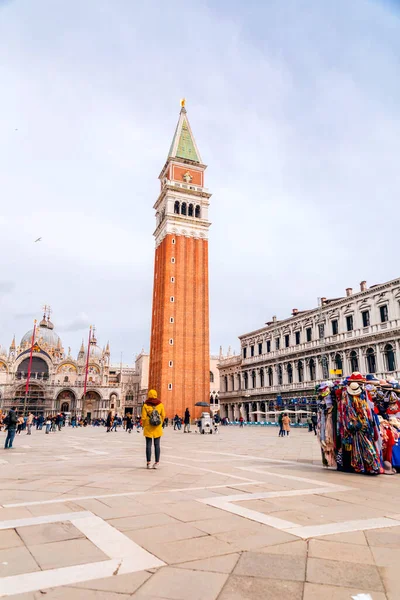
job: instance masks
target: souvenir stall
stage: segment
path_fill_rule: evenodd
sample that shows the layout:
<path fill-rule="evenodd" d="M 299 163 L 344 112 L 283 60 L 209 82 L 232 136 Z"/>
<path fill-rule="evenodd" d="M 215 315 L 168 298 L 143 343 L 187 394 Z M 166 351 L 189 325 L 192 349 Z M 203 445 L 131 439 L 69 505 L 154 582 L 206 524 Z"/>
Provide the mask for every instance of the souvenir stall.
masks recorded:
<path fill-rule="evenodd" d="M 321 447 L 323 466 L 336 468 L 341 471 L 374 475 L 380 474 L 395 474 L 397 468 L 400 472 L 400 385 L 395 380 L 381 381 L 370 375 L 364 376 L 356 372 L 343 381 L 325 382 L 318 386 L 317 392 L 318 402 L 318 437 Z"/>

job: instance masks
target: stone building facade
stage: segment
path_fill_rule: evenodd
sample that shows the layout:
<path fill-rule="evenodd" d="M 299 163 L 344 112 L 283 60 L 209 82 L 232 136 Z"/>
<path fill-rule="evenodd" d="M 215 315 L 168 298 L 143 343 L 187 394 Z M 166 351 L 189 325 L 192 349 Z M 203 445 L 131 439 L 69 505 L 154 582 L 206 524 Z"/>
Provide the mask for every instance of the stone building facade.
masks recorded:
<path fill-rule="evenodd" d="M 260 329 L 240 336 L 241 355 L 226 358 L 219 362 L 221 386 L 220 394 L 221 414 L 231 419 L 238 418 L 241 414 L 248 420 L 256 420 L 254 412 L 269 410 L 282 400 L 283 404 L 290 399 L 298 399 L 305 403 L 313 397 L 316 384 L 322 381 L 348 375 L 355 371 L 374 374 L 379 378 L 400 378 L 400 278 L 368 288 L 365 280 L 360 285 L 360 290 L 356 293 L 349 287 L 344 297 L 332 299 L 321 298 L 318 308 L 302 311 L 293 308 L 291 317 L 281 320 L 274 318 Z"/>
<path fill-rule="evenodd" d="M 134 365 L 110 364 L 110 344 L 102 348 L 97 344 L 96 332 L 92 335 L 89 354 L 87 392 L 84 396 L 84 386 L 87 351 L 83 341 L 77 356 L 73 356 L 70 348 L 65 352 L 60 336 L 56 332 L 48 314 L 45 314 L 36 329 L 33 350 L 31 375 L 28 395 L 24 396 L 26 385 L 33 330 L 27 332 L 17 345 L 14 338 L 8 350 L 0 345 L 0 408 L 6 412 L 12 405 L 17 405 L 19 411 L 45 415 L 54 414 L 61 411 L 68 412 L 79 417 L 104 418 L 110 410 L 114 413 L 123 414 L 127 412 L 140 413 L 144 386 L 147 390 L 148 354 L 143 353 L 138 356 Z"/>

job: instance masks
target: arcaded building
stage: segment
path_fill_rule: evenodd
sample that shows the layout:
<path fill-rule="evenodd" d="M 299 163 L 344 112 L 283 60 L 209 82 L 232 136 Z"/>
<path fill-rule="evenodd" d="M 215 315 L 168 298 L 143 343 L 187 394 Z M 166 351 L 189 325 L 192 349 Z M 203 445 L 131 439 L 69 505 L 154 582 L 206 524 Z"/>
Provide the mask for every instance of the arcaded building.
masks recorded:
<path fill-rule="evenodd" d="M 260 329 L 240 335 L 241 355 L 226 358 L 219 362 L 221 387 L 219 395 L 222 415 L 231 419 L 238 418 L 242 414 L 248 421 L 256 420 L 256 411 L 265 411 L 276 406 L 277 401 L 306 405 L 313 397 L 316 384 L 324 380 L 346 376 L 355 371 L 374 374 L 379 378 L 400 378 L 400 278 L 368 288 L 366 281 L 361 282 L 359 292 L 348 287 L 344 296 L 332 299 L 321 298 L 318 307 L 308 310 L 293 309 L 291 317 L 280 320 L 274 317 Z"/>

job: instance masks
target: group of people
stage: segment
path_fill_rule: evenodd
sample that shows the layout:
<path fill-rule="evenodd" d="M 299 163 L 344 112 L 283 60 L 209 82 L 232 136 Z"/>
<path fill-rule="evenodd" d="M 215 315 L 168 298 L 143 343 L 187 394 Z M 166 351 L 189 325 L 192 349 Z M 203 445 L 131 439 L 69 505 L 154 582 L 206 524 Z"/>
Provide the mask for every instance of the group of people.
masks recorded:
<path fill-rule="evenodd" d="M 111 411 L 110 411 L 107 416 L 105 423 L 104 423 L 107 429 L 107 432 L 117 431 L 117 428 L 122 426 L 126 432 L 131 433 L 134 427 L 135 427 L 138 433 L 142 427 L 142 419 L 138 416 L 134 417 L 129 413 L 123 418 L 117 414 L 113 415 Z"/>
<path fill-rule="evenodd" d="M 290 418 L 287 413 L 280 413 L 278 418 L 279 430 L 279 437 L 282 437 L 289 436 L 290 432 Z"/>
<path fill-rule="evenodd" d="M 61 413 L 54 415 L 50 415 L 46 418 L 42 415 L 36 416 L 31 412 L 25 417 L 18 413 L 15 405 L 6 416 L 0 410 L 0 432 L 3 428 L 6 430 L 7 434 L 5 442 L 5 449 L 9 449 L 13 448 L 13 443 L 16 435 L 20 435 L 25 430 L 27 435 L 31 435 L 34 427 L 40 431 L 45 425 L 45 433 L 48 434 L 52 431 L 61 431 L 61 429 L 65 424 L 65 416 Z"/>
<path fill-rule="evenodd" d="M 159 467 L 161 450 L 160 443 L 164 428 L 168 423 L 164 406 L 158 398 L 156 390 L 150 389 L 147 399 L 142 408 L 141 417 L 134 418 L 129 414 L 124 419 L 109 412 L 105 424 L 107 432 L 116 431 L 117 427 L 124 424 L 126 431 L 130 433 L 135 425 L 138 431 L 142 428 L 146 443 L 146 461 L 147 469 Z M 26 417 L 19 416 L 14 405 L 6 416 L 1 414 L 1 426 L 6 428 L 7 432 L 5 443 L 5 449 L 13 449 L 13 443 L 16 433 L 20 433 L 25 427 L 28 434 L 30 436 L 33 425 L 40 431 L 46 424 L 46 433 L 50 433 L 52 430 L 61 429 L 65 422 L 65 416 L 61 414 L 45 418 L 41 416 L 37 417 L 31 413 Z M 184 432 L 190 432 L 190 412 L 187 407 L 182 420 L 176 415 L 173 420 L 174 428 L 180 429 L 183 420 L 184 425 Z M 72 416 L 71 424 L 74 428 L 77 424 L 77 418 Z M 154 461 L 152 465 L 153 445 L 154 447 Z"/>
<path fill-rule="evenodd" d="M 180 431 L 182 427 L 182 422 L 184 425 L 184 433 L 190 433 L 190 413 L 188 408 L 186 408 L 185 413 L 183 418 L 176 414 L 173 419 L 173 426 L 175 431 L 176 429 Z"/>

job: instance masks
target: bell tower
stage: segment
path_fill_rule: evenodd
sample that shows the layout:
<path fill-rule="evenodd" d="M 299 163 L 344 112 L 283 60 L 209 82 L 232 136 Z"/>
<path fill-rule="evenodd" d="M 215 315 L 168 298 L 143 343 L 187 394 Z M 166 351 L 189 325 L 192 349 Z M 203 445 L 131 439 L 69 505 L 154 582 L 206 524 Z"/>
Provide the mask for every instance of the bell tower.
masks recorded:
<path fill-rule="evenodd" d="M 209 402 L 209 302 L 208 279 L 208 213 L 210 194 L 204 186 L 204 176 L 206 167 L 203 163 L 190 126 L 183 99 L 178 122 L 167 159 L 159 177 L 161 186 L 160 193 L 154 207 L 156 214 L 156 228 L 154 234 L 156 243 L 154 277 L 150 359 L 149 387 L 157 390 L 159 397 L 164 404 L 167 416 L 172 417 L 177 413 L 182 416 L 188 406 L 192 417 L 198 416 L 202 409 L 195 408 L 195 402 Z"/>

